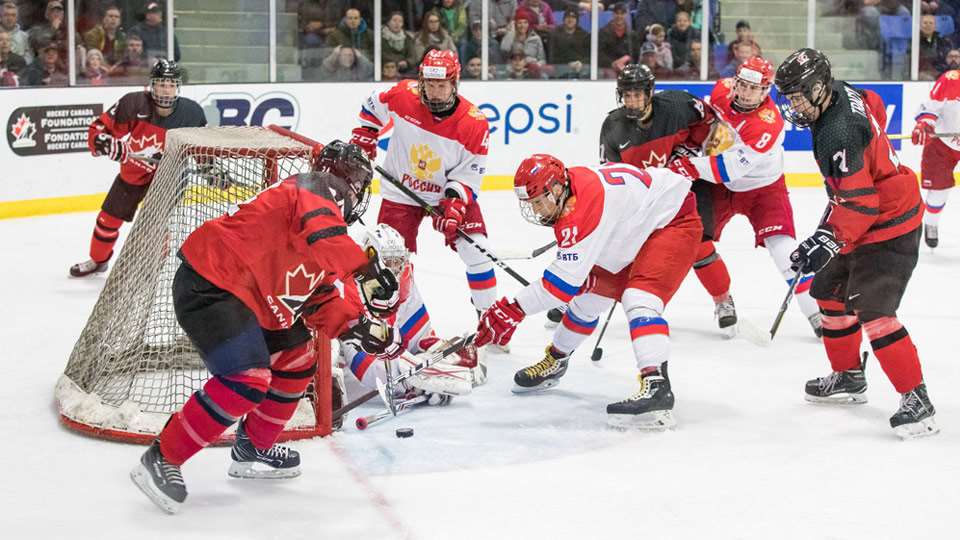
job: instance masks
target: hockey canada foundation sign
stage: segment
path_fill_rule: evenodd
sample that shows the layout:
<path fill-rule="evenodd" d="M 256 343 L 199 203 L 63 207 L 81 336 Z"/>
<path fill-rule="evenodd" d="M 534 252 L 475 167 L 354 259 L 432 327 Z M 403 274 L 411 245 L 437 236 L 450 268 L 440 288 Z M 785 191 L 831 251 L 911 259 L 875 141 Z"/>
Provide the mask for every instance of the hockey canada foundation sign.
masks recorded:
<path fill-rule="evenodd" d="M 8 119 L 6 128 L 8 144 L 14 153 L 21 156 L 27 156 L 88 151 L 87 134 L 89 126 L 103 111 L 103 104 L 81 104 L 38 107 L 25 107 L 15 109 Z"/>

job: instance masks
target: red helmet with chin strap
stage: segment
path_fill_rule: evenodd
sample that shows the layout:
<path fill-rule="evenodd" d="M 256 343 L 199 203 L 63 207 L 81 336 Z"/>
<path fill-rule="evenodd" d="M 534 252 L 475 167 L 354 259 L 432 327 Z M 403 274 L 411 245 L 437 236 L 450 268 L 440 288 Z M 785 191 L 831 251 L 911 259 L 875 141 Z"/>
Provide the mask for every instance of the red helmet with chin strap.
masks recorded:
<path fill-rule="evenodd" d="M 443 112 L 452 107 L 456 97 L 460 71 L 460 65 L 456 54 L 452 51 L 433 49 L 425 54 L 420 65 L 418 78 L 421 102 L 425 104 L 432 112 Z M 426 80 L 446 80 L 452 82 L 453 90 L 448 100 L 429 100 L 426 94 L 425 84 Z"/>
<path fill-rule="evenodd" d="M 735 103 L 741 108 L 747 110 L 752 110 L 759 106 L 767 96 L 774 80 L 774 69 L 771 63 L 762 57 L 758 56 L 753 56 L 738 67 L 735 78 L 734 89 L 734 94 Z M 743 102 L 737 95 L 736 88 L 739 81 L 763 87 L 764 91 L 759 100 L 754 103 Z"/>
<path fill-rule="evenodd" d="M 515 174 L 514 183 L 514 190 L 519 200 L 523 217 L 534 224 L 545 225 L 552 225 L 558 218 L 566 198 L 569 193 L 569 178 L 566 167 L 560 159 L 548 154 L 534 154 L 521 162 Z M 550 216 L 541 216 L 533 210 L 531 201 L 542 195 L 546 195 L 547 199 L 556 206 L 556 212 Z M 553 189 L 559 185 L 562 189 L 559 195 Z"/>

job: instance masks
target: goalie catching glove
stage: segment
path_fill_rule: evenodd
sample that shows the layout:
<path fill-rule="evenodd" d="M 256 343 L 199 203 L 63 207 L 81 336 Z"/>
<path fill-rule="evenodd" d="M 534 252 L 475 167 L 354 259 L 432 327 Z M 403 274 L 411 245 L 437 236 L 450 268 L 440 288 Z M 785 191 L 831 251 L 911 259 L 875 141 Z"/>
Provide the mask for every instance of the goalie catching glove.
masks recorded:
<path fill-rule="evenodd" d="M 364 272 L 356 275 L 355 280 L 362 300 L 367 309 L 375 316 L 384 317 L 393 314 L 399 305 L 400 297 L 398 279 L 391 270 L 380 261 L 379 255 L 373 247 L 367 247 L 367 254 L 370 260 L 368 267 Z"/>

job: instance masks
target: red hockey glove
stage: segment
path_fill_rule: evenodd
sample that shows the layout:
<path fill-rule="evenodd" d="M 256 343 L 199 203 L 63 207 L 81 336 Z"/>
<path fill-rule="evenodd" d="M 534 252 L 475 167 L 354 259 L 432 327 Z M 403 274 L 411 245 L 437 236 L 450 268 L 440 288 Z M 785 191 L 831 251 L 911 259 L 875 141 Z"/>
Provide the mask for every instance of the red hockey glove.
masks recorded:
<path fill-rule="evenodd" d="M 911 140 L 914 145 L 922 146 L 925 145 L 935 132 L 933 122 L 927 118 L 923 118 L 918 120 L 911 134 Z"/>
<path fill-rule="evenodd" d="M 351 139 L 349 142 L 360 147 L 371 161 L 375 160 L 377 146 L 378 132 L 370 128 L 364 127 L 358 127 L 353 130 Z"/>
<path fill-rule="evenodd" d="M 112 161 L 122 162 L 126 160 L 127 156 L 127 147 L 123 142 L 106 133 L 99 133 L 94 140 L 94 155 L 99 156 L 103 155 L 109 157 Z"/>
<path fill-rule="evenodd" d="M 467 205 L 461 198 L 443 198 L 439 204 L 439 211 L 433 218 L 433 225 L 435 229 L 445 235 L 445 244 L 453 248 L 457 238 L 457 231 L 463 224 L 466 217 Z"/>
<path fill-rule="evenodd" d="M 693 182 L 699 178 L 699 174 L 696 168 L 688 157 L 677 157 L 668 164 L 668 168 L 672 171 L 683 176 Z"/>
<path fill-rule="evenodd" d="M 505 296 L 499 300 L 483 313 L 480 319 L 474 343 L 478 348 L 492 342 L 503 347 L 509 343 L 516 328 L 525 317 L 525 313 L 518 303 L 509 301 Z"/>

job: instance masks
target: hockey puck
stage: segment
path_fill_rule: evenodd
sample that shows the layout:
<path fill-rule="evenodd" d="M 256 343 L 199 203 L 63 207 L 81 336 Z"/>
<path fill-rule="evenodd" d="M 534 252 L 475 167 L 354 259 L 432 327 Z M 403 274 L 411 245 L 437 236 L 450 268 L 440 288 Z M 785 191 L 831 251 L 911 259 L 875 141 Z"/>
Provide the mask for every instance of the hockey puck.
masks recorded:
<path fill-rule="evenodd" d="M 395 434 L 397 438 L 408 438 L 413 437 L 414 433 L 413 428 L 399 428 L 395 430 Z"/>

